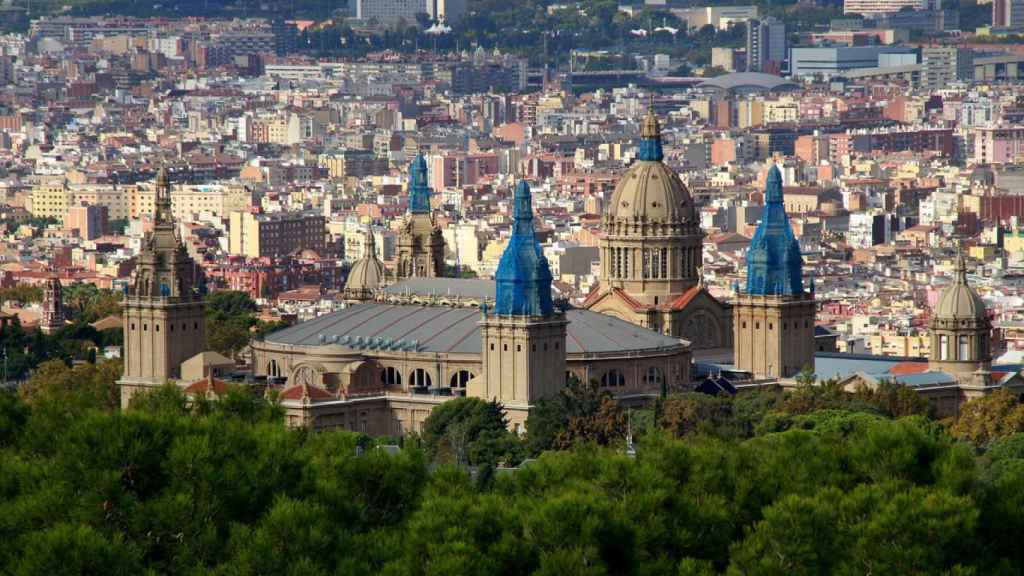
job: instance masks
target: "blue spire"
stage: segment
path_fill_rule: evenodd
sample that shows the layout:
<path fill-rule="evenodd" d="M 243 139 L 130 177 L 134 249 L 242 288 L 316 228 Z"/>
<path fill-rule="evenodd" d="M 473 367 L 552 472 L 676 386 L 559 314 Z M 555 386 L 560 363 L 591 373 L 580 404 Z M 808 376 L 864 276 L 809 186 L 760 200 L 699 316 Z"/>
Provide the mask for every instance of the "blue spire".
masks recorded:
<path fill-rule="evenodd" d="M 663 153 L 660 130 L 660 125 L 654 111 L 650 107 L 641 125 L 641 139 L 639 147 L 638 159 L 642 161 L 657 161 L 659 162 L 663 160 Z"/>
<path fill-rule="evenodd" d="M 431 191 L 428 185 L 427 174 L 427 167 L 425 159 L 422 154 L 418 154 L 410 165 L 409 172 L 409 183 L 408 187 L 409 197 L 409 212 L 415 214 L 428 214 L 431 212 L 430 201 Z"/>
<path fill-rule="evenodd" d="M 750 244 L 746 257 L 747 267 L 747 293 L 753 295 L 785 295 L 792 296 L 804 294 L 802 279 L 802 259 L 798 242 L 793 233 L 784 209 L 783 196 L 782 175 L 777 165 L 773 164 L 768 173 L 765 195 L 765 206 L 761 221 Z"/>
<path fill-rule="evenodd" d="M 528 184 L 521 180 L 515 189 L 513 218 L 514 222 L 512 235 L 500 261 L 496 274 L 496 300 L 494 310 L 496 315 L 548 316 L 553 313 L 551 294 L 552 277 L 548 263 L 535 236 L 533 221 L 532 196 Z"/>

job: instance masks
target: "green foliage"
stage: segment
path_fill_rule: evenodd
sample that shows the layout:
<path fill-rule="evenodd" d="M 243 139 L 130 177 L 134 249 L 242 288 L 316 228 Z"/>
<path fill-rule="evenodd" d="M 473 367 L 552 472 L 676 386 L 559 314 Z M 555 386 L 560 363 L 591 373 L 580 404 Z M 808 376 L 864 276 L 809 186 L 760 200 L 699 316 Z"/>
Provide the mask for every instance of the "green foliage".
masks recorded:
<path fill-rule="evenodd" d="M 1000 389 L 990 394 L 968 402 L 961 410 L 961 414 L 951 430 L 952 434 L 959 439 L 970 442 L 979 447 L 983 447 L 996 440 L 1010 436 L 1024 431 L 1024 406 L 1013 393 L 1005 389 Z"/>
<path fill-rule="evenodd" d="M 0 572 L 14 574 L 424 574 L 986 574 L 1019 572 L 1024 560 L 1016 536 L 1024 526 L 1024 440 L 1018 435 L 991 442 L 987 453 L 958 442 L 927 416 L 892 419 L 878 411 L 829 408 L 803 413 L 786 412 L 787 393 L 774 390 L 737 398 L 671 397 L 653 411 L 665 426 L 641 436 L 635 457 L 593 441 L 576 441 L 566 450 L 547 452 L 513 472 L 495 472 L 481 481 L 497 453 L 488 446 L 497 437 L 519 442 L 507 429 L 501 405 L 477 399 L 454 399 L 439 406 L 424 427 L 422 442 L 408 441 L 397 454 L 377 449 L 367 437 L 339 431 L 314 432 L 283 427 L 279 409 L 239 388 L 218 402 L 189 401 L 172 385 L 138 397 L 126 412 L 113 411 L 98 386 L 107 364 L 73 367 L 53 362 L 42 366 L 22 396 L 0 394 L 0 539 Z M 584 387 L 553 404 L 554 439 L 568 433 L 571 418 L 600 414 L 604 396 Z M 431 463 L 431 457 L 457 462 L 456 449 L 478 467 L 474 477 L 463 466 Z M 778 415 L 779 431 L 766 430 L 769 413 Z"/>
<path fill-rule="evenodd" d="M 0 302 L 14 301 L 23 304 L 27 304 L 41 302 L 42 298 L 42 289 L 37 286 L 32 286 L 25 284 L 17 284 L 7 288 L 0 288 Z"/>
<path fill-rule="evenodd" d="M 558 395 L 552 398 L 539 400 L 531 410 L 526 422 L 527 434 L 526 448 L 528 453 L 535 455 L 549 449 L 565 449 L 584 442 L 606 445 L 622 440 L 627 432 L 628 416 L 607 390 L 600 389 L 596 382 L 583 383 L 573 376 Z"/>
<path fill-rule="evenodd" d="M 424 423 L 422 433 L 423 444 L 429 456 L 440 461 L 450 461 L 460 464 L 487 464 L 492 465 L 502 462 L 515 466 L 521 458 L 521 443 L 508 429 L 503 407 L 497 402 L 488 402 L 478 398 L 464 397 L 450 400 L 435 408 Z"/>
<path fill-rule="evenodd" d="M 286 326 L 281 322 L 261 322 L 256 315 L 258 309 L 257 305 L 247 293 L 235 291 L 219 291 L 208 294 L 206 301 L 206 319 L 207 347 L 233 359 L 247 348 L 254 337 L 258 338 Z"/>

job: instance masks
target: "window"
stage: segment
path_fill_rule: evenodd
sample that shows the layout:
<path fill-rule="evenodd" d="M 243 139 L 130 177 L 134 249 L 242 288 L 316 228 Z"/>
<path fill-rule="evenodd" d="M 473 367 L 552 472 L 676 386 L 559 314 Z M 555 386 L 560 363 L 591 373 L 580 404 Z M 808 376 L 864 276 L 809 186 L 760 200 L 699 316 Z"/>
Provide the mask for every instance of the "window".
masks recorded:
<path fill-rule="evenodd" d="M 559 343 L 557 342 L 554 344 L 554 348 L 555 350 L 559 350 Z"/>
<path fill-rule="evenodd" d="M 131 322 L 130 329 L 134 331 L 135 329 L 135 325 L 136 324 L 132 323 Z"/>
<path fill-rule="evenodd" d="M 648 386 L 661 386 L 664 382 L 664 372 L 659 368 L 655 366 L 650 366 L 647 370 L 644 376 L 644 383 Z"/>
<path fill-rule="evenodd" d="M 493 351 L 495 350 L 495 346 L 494 343 L 491 343 L 490 346 L 490 350 Z"/>
<path fill-rule="evenodd" d="M 148 331 L 148 324 L 143 323 L 143 331 Z"/>
<path fill-rule="evenodd" d="M 773 330 L 773 323 L 768 323 L 768 330 Z"/>
<path fill-rule="evenodd" d="M 159 332 L 160 330 L 160 328 L 158 324 L 153 326 L 156 332 Z"/>
<path fill-rule="evenodd" d="M 757 322 L 755 324 L 755 329 L 760 329 L 760 324 L 761 323 Z"/>
<path fill-rule="evenodd" d="M 507 352 L 508 350 L 508 346 L 509 345 L 505 344 L 503 346 L 503 351 Z"/>
<path fill-rule="evenodd" d="M 747 325 L 745 321 L 743 321 L 742 324 L 742 328 L 745 329 L 746 329 Z"/>
<path fill-rule="evenodd" d="M 939 348 L 940 360 L 949 360 L 949 348 L 948 335 L 941 335 Z"/>
<path fill-rule="evenodd" d="M 601 387 L 621 387 L 625 386 L 625 378 L 623 373 L 617 369 L 611 369 L 602 376 L 601 381 Z"/>
<path fill-rule="evenodd" d="M 429 374 L 424 369 L 420 368 L 414 370 L 410 375 L 410 384 L 414 387 L 425 387 L 429 388 L 432 384 L 432 380 Z"/>
<path fill-rule="evenodd" d="M 959 341 L 958 360 L 968 360 L 971 356 L 969 348 L 969 337 L 966 335 L 959 335 Z"/>
<path fill-rule="evenodd" d="M 522 350 L 521 344 L 516 346 L 516 351 L 519 352 L 523 351 Z"/>
<path fill-rule="evenodd" d="M 474 377 L 472 373 L 466 370 L 461 370 L 452 375 L 450 382 L 450 388 L 466 388 L 467 383 Z"/>
<path fill-rule="evenodd" d="M 381 373 L 381 380 L 383 385 L 388 386 L 401 386 L 402 382 L 402 378 L 400 373 L 395 367 L 386 367 Z"/>

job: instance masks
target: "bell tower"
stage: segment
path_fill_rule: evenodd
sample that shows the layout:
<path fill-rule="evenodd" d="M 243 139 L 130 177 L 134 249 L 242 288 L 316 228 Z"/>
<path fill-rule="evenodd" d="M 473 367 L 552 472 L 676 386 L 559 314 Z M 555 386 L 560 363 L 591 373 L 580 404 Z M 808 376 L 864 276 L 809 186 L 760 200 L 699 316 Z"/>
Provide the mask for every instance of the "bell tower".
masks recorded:
<path fill-rule="evenodd" d="M 126 293 L 123 305 L 124 329 L 124 374 L 119 382 L 122 408 L 127 407 L 132 396 L 141 390 L 160 386 L 179 377 L 181 363 L 205 349 L 205 322 L 202 272 L 188 254 L 176 232 L 171 210 L 171 185 L 166 168 L 161 168 L 156 179 L 156 194 L 153 231 L 146 236 Z"/>
<path fill-rule="evenodd" d="M 552 277 L 548 263 L 534 234 L 531 190 L 525 181 L 520 181 L 515 189 L 513 231 L 496 273 L 496 297 L 493 311 L 484 307 L 481 325 L 483 369 L 482 387 L 471 391 L 473 395 L 487 399 L 496 399 L 509 407 L 509 417 L 513 424 L 520 424 L 518 416 L 525 422 L 526 409 L 538 399 L 556 394 L 564 385 L 566 369 L 566 321 L 564 312 L 555 309 L 551 296 Z"/>
<path fill-rule="evenodd" d="M 804 290 L 802 275 L 802 255 L 784 209 L 782 176 L 778 166 L 773 164 L 768 173 L 763 216 L 752 239 L 746 256 L 747 270 L 746 290 L 738 294 L 733 308 L 734 362 L 737 368 L 753 373 L 755 377 L 786 378 L 796 375 L 807 365 L 813 366 L 816 308 L 813 284 L 809 292 Z"/>
<path fill-rule="evenodd" d="M 40 324 L 40 330 L 45 334 L 51 334 L 55 332 L 65 325 L 65 317 L 62 300 L 62 288 L 59 279 L 54 277 L 49 279 L 44 287 L 42 301 L 42 314 Z"/>
<path fill-rule="evenodd" d="M 413 277 L 444 277 L 445 242 L 441 230 L 435 225 L 430 204 L 431 191 L 427 181 L 427 164 L 421 153 L 410 164 L 408 189 L 409 197 L 406 221 L 398 237 L 397 248 L 397 276 L 401 279 Z"/>

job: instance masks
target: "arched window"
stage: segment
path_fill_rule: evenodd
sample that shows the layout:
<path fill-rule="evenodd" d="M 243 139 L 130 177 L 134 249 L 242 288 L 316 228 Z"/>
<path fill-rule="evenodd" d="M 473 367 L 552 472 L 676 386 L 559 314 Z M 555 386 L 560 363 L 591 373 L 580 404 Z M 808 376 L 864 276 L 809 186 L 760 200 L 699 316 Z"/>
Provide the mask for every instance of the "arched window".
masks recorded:
<path fill-rule="evenodd" d="M 276 378 L 280 376 L 280 369 L 276 360 L 272 360 L 268 363 L 267 370 L 267 375 L 270 377 Z"/>
<path fill-rule="evenodd" d="M 381 381 L 384 386 L 401 386 L 402 382 L 402 378 L 399 370 L 393 367 L 386 367 L 381 373 Z"/>
<path fill-rule="evenodd" d="M 472 373 L 466 370 L 461 370 L 452 375 L 450 382 L 450 388 L 465 388 L 469 380 L 470 380 L 474 377 Z"/>
<path fill-rule="evenodd" d="M 617 369 L 611 369 L 604 374 L 601 379 L 601 387 L 621 387 L 625 386 L 625 378 L 623 373 Z"/>
<path fill-rule="evenodd" d="M 413 387 L 425 387 L 429 388 L 432 384 L 432 380 L 428 372 L 421 368 L 417 368 L 410 375 L 410 385 Z"/>
<path fill-rule="evenodd" d="M 644 376 L 644 382 L 646 386 L 661 386 L 665 381 L 664 372 L 659 367 L 651 366 L 647 370 Z"/>

